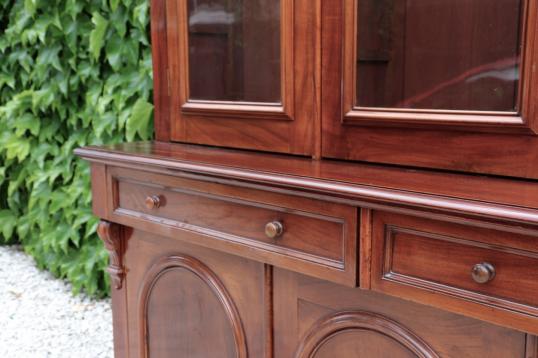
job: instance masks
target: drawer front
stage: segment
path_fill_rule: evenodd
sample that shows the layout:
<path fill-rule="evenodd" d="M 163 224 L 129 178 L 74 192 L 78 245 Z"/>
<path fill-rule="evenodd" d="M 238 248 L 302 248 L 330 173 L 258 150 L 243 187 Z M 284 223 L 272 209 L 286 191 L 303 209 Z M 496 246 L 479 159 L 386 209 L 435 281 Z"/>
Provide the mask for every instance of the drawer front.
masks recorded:
<path fill-rule="evenodd" d="M 198 243 L 208 246 L 218 245 L 222 249 L 308 274 L 355 286 L 357 281 L 356 209 L 350 206 L 290 195 L 207 181 L 152 174 L 117 168 L 111 168 L 111 185 L 116 192 L 116 201 L 113 205 L 112 215 L 142 221 L 145 225 L 151 223 L 160 228 L 177 229 L 204 236 L 206 240 L 197 239 Z"/>
<path fill-rule="evenodd" d="M 377 290 L 417 299 L 420 301 L 467 313 L 466 304 L 486 306 L 514 312 L 524 315 L 538 316 L 538 246 L 538 237 L 528 236 L 507 232 L 396 214 L 375 212 L 373 223 L 373 236 L 372 287 Z"/>

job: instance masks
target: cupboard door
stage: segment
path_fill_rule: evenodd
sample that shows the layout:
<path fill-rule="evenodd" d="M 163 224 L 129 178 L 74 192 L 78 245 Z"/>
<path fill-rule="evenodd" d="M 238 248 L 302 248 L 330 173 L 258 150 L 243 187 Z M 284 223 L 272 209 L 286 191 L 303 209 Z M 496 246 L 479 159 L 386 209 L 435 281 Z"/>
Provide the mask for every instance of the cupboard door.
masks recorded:
<path fill-rule="evenodd" d="M 268 349 L 265 336 L 268 319 L 264 308 L 268 303 L 267 294 L 270 290 L 265 271 L 270 269 L 260 263 L 210 250 L 135 230 L 128 242 L 125 256 L 127 305 L 128 317 L 129 352 L 126 356 L 159 358 L 174 357 L 210 357 L 214 356 L 236 358 L 263 357 Z"/>
<path fill-rule="evenodd" d="M 533 178 L 538 178 L 536 159 L 538 152 L 538 121 L 535 106 L 537 91 L 535 36 L 537 32 L 536 0 L 442 0 L 438 1 L 418 0 L 387 1 L 369 0 L 340 0 L 322 4 L 322 89 L 323 155 L 327 157 Z"/>
<path fill-rule="evenodd" d="M 536 357 L 534 336 L 469 318 L 372 292 L 349 288 L 275 268 L 274 277 L 275 357 L 319 358 L 346 357 L 352 358 L 357 357 L 381 358 L 386 357 L 425 357 L 429 358 L 444 357 L 472 358 L 477 357 L 501 358 L 508 357 L 519 358 Z"/>
<path fill-rule="evenodd" d="M 161 87 L 158 96 L 167 95 L 170 99 L 161 108 L 169 106 L 169 112 L 158 110 L 156 115 L 159 122 L 168 118 L 169 132 L 157 129 L 157 139 L 298 154 L 311 154 L 313 150 L 314 120 L 316 116 L 315 105 L 315 87 L 318 82 L 314 80 L 316 56 L 316 26 L 318 9 L 307 0 L 167 0 L 162 2 L 154 1 L 157 13 L 164 8 L 165 16 L 155 17 L 154 38 L 154 61 L 162 59 L 155 70 L 155 77 L 168 78 L 168 88 Z M 159 36 L 166 36 L 165 43 Z"/>

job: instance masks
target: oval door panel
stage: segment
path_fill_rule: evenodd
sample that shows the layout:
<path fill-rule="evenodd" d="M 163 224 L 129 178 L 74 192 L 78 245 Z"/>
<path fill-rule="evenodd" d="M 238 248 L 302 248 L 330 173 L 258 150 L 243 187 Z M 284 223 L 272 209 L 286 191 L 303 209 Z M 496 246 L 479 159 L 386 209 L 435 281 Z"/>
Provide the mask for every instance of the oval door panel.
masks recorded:
<path fill-rule="evenodd" d="M 357 329 L 340 332 L 322 343 L 311 357 L 320 358 L 349 357 L 352 358 L 356 357 L 381 358 L 389 357 L 396 358 L 413 358 L 418 357 L 404 346 L 393 339 L 375 332 Z"/>
<path fill-rule="evenodd" d="M 141 338 L 142 345 L 141 350 L 148 357 L 154 358 L 181 357 L 206 358 L 218 351 L 220 357 L 241 358 L 246 356 L 246 346 L 244 333 L 237 310 L 225 288 L 214 273 L 205 265 L 192 257 L 182 256 L 172 256 L 163 259 L 152 267 L 146 276 L 141 293 L 140 311 L 142 327 Z"/>
<path fill-rule="evenodd" d="M 426 342 L 402 325 L 383 316 L 374 313 L 363 311 L 341 311 L 321 318 L 310 328 L 301 342 L 295 356 L 297 358 L 328 358 L 339 357 L 360 358 L 364 357 L 373 358 L 382 358 L 386 357 L 397 358 L 440 358 L 437 354 Z"/>

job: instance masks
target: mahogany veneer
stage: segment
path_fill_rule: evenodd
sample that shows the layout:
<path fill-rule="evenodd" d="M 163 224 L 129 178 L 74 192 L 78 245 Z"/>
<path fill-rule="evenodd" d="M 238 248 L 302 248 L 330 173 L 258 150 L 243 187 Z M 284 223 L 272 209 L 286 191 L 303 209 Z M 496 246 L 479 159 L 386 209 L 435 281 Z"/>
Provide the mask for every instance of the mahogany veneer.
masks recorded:
<path fill-rule="evenodd" d="M 359 0 L 151 0 L 151 13 L 156 141 L 76 149 L 77 154 L 91 162 L 93 212 L 102 219 L 97 230 L 110 254 L 115 350 L 116 357 L 271 357 L 284 358 L 363 357 L 538 358 L 538 170 L 536 45 L 538 0 L 423 0 L 403 1 Z"/>
<path fill-rule="evenodd" d="M 169 231 L 186 232 L 202 235 L 212 239 L 198 240 L 200 244 L 215 248 L 220 247 L 227 252 L 239 254 L 288 268 L 305 268 L 298 271 L 308 273 L 315 272 L 319 277 L 352 286 L 357 286 L 357 208 L 329 202 L 214 183 L 202 180 L 195 180 L 152 174 L 120 168 L 109 168 L 107 175 L 108 198 L 117 198 L 116 202 L 109 202 L 107 216 L 110 220 L 134 227 L 159 232 L 164 228 Z M 281 234 L 267 234 L 266 225 L 282 225 Z M 156 197 L 160 205 L 147 207 L 145 199 Z"/>
<path fill-rule="evenodd" d="M 132 235 L 149 239 L 158 234 L 159 248 L 165 241 L 170 248 L 166 255 L 181 257 L 189 245 L 234 255 L 230 256 L 260 262 L 266 265 L 266 290 L 270 293 L 263 304 L 249 304 L 245 309 L 268 313 L 272 317 L 265 328 L 275 340 L 271 350 L 320 350 L 319 344 L 348 324 L 359 332 L 372 330 L 365 336 L 344 336 L 324 345 L 322 356 L 335 352 L 374 349 L 362 347 L 361 339 L 374 339 L 380 333 L 389 337 L 378 344 L 394 354 L 434 357 L 451 351 L 451 345 L 469 343 L 471 338 L 465 330 L 453 341 L 421 335 L 398 320 L 394 322 L 396 311 L 378 316 L 379 310 L 369 311 L 360 304 L 369 297 L 363 290 L 373 290 L 443 309 L 430 311 L 432 321 L 422 323 L 427 331 L 433 322 L 445 319 L 443 311 L 449 311 L 519 330 L 538 334 L 538 303 L 534 296 L 538 240 L 536 198 L 494 195 L 487 190 L 456 187 L 453 195 L 449 195 L 449 184 L 468 181 L 499 189 L 498 193 L 507 192 L 520 183 L 515 180 L 446 174 L 444 182 L 431 183 L 426 192 L 393 189 L 402 178 L 383 175 L 399 169 L 362 166 L 364 179 L 357 175 L 352 182 L 347 163 L 332 162 L 320 163 L 280 156 L 155 142 L 81 149 L 76 152 L 92 162 L 94 204 L 103 219 L 134 229 Z M 327 337 L 314 328 L 295 331 L 296 342 L 276 338 L 290 330 L 278 328 L 279 320 L 293 317 L 303 323 L 296 304 L 279 304 L 280 300 L 291 299 L 291 291 L 273 283 L 272 266 L 319 278 L 319 295 L 327 290 L 321 288 L 330 281 L 348 286 L 360 285 L 350 292 L 357 306 L 335 306 L 333 316 L 319 328 Z M 137 257 L 130 265 L 137 265 L 143 256 L 165 271 L 167 256 L 130 246 L 138 239 L 128 238 L 126 247 Z M 495 278 L 489 282 L 477 284 L 470 273 L 473 266 L 485 262 L 492 264 L 496 271 Z M 130 328 L 150 335 L 156 330 L 148 327 L 149 312 L 141 315 L 141 321 L 127 319 Z M 283 234 L 275 238 L 266 237 L 265 225 L 275 221 L 284 224 Z M 147 291 L 141 280 L 133 274 L 133 292 L 125 295 L 136 297 Z M 532 344 L 534 337 L 522 335 L 512 348 L 514 353 Z M 403 177 L 437 177 L 437 173 L 402 170 Z M 129 262 L 123 269 L 115 258 L 111 273 L 124 272 L 129 286 Z M 348 291 L 342 286 L 329 286 L 335 298 Z M 174 293 L 154 292 L 183 300 L 181 290 Z M 139 304 L 126 304 L 127 318 Z M 408 304 L 401 301 L 399 315 L 405 315 Z M 204 255 L 189 255 L 189 259 L 205 262 Z M 137 341 L 136 345 L 152 352 L 150 344 Z M 240 356 L 241 347 L 236 345 L 230 356 Z M 159 277 L 159 269 L 153 267 L 150 276 Z M 163 346 L 180 347 L 155 338 Z M 256 346 L 248 348 L 249 356 L 255 356 Z M 487 339 L 484 330 L 475 339 Z M 386 334 L 387 325 L 396 332 Z M 538 184 L 527 183 L 530 191 Z M 294 170 L 283 171 L 291 163 Z M 514 283 L 521 289 L 513 290 Z"/>

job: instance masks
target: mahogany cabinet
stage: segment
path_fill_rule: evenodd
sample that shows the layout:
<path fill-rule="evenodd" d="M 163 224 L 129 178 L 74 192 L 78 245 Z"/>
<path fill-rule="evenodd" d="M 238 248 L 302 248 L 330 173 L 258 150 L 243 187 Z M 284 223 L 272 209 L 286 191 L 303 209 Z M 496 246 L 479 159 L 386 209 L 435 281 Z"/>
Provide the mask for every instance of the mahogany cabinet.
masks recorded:
<path fill-rule="evenodd" d="M 151 0 L 151 22 L 155 93 L 155 141 L 80 148 L 75 152 L 91 163 L 93 212 L 102 219 L 97 230 L 110 255 L 116 357 L 429 357 L 538 358 L 538 139 L 535 129 L 537 0 Z"/>

